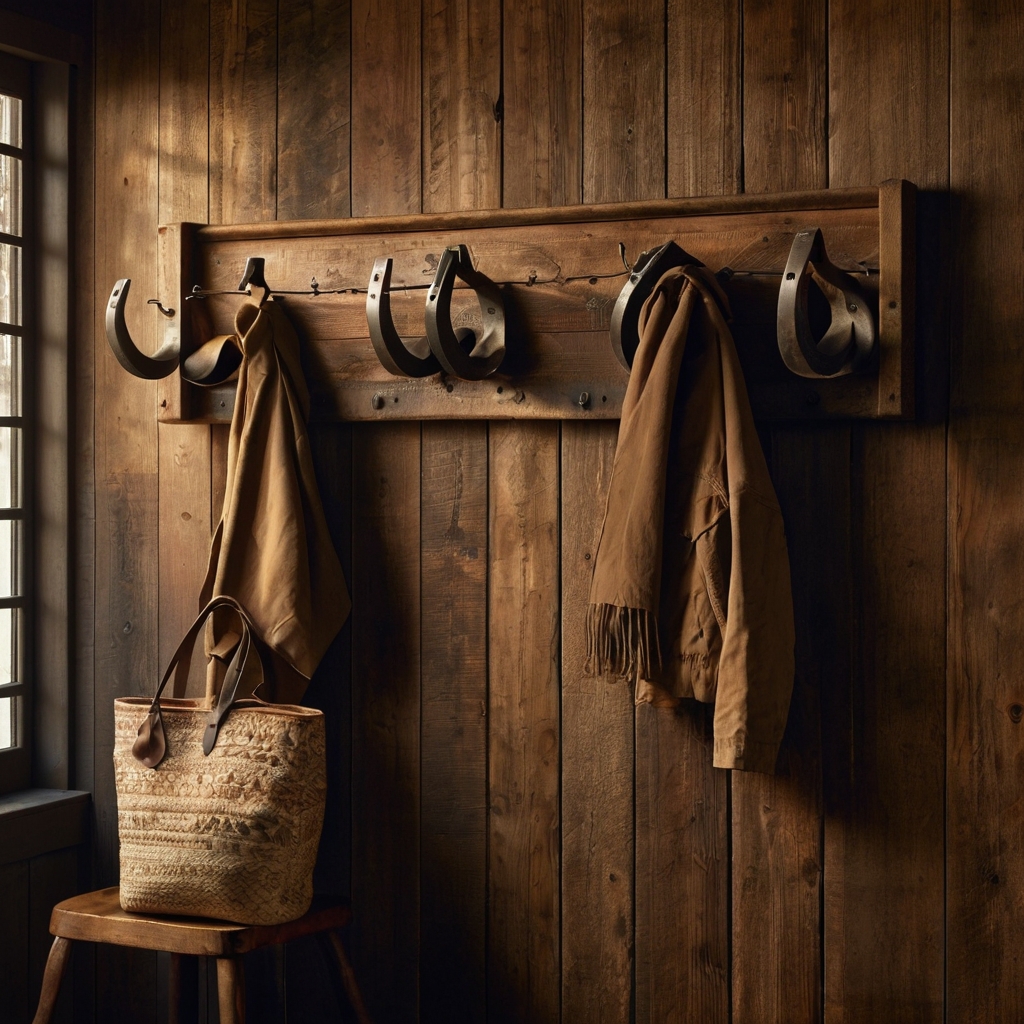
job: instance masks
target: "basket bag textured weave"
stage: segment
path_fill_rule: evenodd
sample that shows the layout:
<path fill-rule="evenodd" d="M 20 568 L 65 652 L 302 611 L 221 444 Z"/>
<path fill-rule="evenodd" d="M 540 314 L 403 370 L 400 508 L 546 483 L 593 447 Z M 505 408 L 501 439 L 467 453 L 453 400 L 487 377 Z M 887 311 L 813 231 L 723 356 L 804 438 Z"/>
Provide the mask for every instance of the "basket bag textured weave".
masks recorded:
<path fill-rule="evenodd" d="M 271 705 L 255 699 L 233 700 L 240 678 L 262 668 L 258 638 L 246 612 L 231 598 L 219 597 L 210 602 L 187 633 L 170 662 L 154 698 L 116 698 L 114 761 L 120 845 L 120 899 L 123 910 L 214 918 L 250 925 L 276 925 L 302 916 L 311 904 L 313 871 L 323 819 L 326 785 L 324 720 L 321 711 L 293 705 Z M 173 672 L 175 694 L 184 694 L 194 643 L 209 613 L 220 607 L 234 608 L 242 622 L 242 635 L 213 709 L 201 701 L 160 697 Z"/>

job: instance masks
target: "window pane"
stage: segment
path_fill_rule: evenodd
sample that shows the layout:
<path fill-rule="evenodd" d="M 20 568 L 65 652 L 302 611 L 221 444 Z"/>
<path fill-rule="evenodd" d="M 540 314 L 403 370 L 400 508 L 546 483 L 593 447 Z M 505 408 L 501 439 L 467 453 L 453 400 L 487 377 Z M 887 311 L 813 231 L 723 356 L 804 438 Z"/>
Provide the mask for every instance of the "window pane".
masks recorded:
<path fill-rule="evenodd" d="M 22 101 L 16 97 L 0 96 L 0 142 L 17 147 L 22 147 Z"/>
<path fill-rule="evenodd" d="M 22 524 L 18 521 L 0 520 L 0 597 L 21 596 L 21 570 L 20 547 Z"/>
<path fill-rule="evenodd" d="M 14 702 L 17 698 L 0 698 L 0 749 L 6 749 L 14 746 Z"/>
<path fill-rule="evenodd" d="M 18 416 L 22 415 L 21 398 L 21 338 L 0 335 L 0 416 Z"/>
<path fill-rule="evenodd" d="M 17 681 L 20 675 L 19 654 L 20 639 L 19 634 L 20 609 L 0 609 L 0 684 Z"/>
<path fill-rule="evenodd" d="M 0 427 L 0 508 L 13 508 L 21 506 L 21 428 L 13 427 Z"/>
<path fill-rule="evenodd" d="M 22 160 L 8 155 L 0 155 L 0 231 L 20 236 L 22 232 Z"/>
<path fill-rule="evenodd" d="M 21 326 L 22 302 L 21 248 L 4 244 L 0 246 L 0 321 Z"/>

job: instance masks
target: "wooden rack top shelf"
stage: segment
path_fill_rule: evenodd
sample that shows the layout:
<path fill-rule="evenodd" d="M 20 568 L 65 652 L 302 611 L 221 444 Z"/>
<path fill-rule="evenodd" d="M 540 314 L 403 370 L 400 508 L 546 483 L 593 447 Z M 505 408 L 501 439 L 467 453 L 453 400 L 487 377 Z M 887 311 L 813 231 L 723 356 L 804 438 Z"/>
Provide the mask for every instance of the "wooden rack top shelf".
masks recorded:
<path fill-rule="evenodd" d="M 274 290 L 302 290 L 315 278 L 322 290 L 352 289 L 342 294 L 280 296 L 302 340 L 315 418 L 353 420 L 485 418 L 618 418 L 628 379 L 608 344 L 609 316 L 626 276 L 617 246 L 622 241 L 630 258 L 671 238 L 715 271 L 727 266 L 738 272 L 728 283 L 735 337 L 756 416 L 762 419 L 907 418 L 913 411 L 914 186 L 894 180 L 879 187 L 768 195 L 329 221 L 299 221 L 229 226 L 172 225 L 161 229 L 160 298 L 178 311 L 167 329 L 180 331 L 183 359 L 214 334 L 232 333 L 234 312 L 245 296 L 219 295 L 187 300 L 195 284 L 210 290 L 235 290 L 249 256 L 265 257 L 266 280 Z M 365 312 L 367 282 L 375 257 L 393 255 L 392 311 L 402 337 L 422 335 L 425 294 L 444 246 L 467 244 L 477 269 L 502 285 L 507 315 L 507 355 L 498 372 L 473 383 L 440 374 L 416 380 L 392 376 L 379 363 L 370 344 Z M 861 276 L 879 315 L 879 353 L 869 372 L 832 379 L 802 379 L 785 369 L 774 338 L 778 287 L 795 232 L 820 226 L 833 263 Z M 161 420 L 227 421 L 233 408 L 234 384 L 204 390 L 174 374 L 160 383 Z M 471 328 L 480 321 L 473 292 L 457 287 L 452 302 L 453 324 Z"/>

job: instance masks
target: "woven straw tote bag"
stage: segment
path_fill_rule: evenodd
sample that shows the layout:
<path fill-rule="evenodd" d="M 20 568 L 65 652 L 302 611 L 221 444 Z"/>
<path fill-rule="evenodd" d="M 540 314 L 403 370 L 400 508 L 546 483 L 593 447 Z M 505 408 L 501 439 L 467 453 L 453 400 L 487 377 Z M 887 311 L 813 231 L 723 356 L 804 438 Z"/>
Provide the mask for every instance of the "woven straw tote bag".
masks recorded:
<path fill-rule="evenodd" d="M 201 612 L 174 654 L 153 698 L 116 698 L 114 760 L 120 846 L 120 899 L 123 910 L 214 918 L 249 925 L 275 925 L 300 917 L 311 904 L 313 871 L 323 819 L 326 786 L 324 718 L 320 711 L 298 706 L 268 704 L 256 699 L 234 700 L 240 679 L 263 669 L 259 638 L 246 611 L 231 598 L 217 597 Z M 184 694 L 195 641 L 208 615 L 221 606 L 235 609 L 242 623 L 242 635 L 215 702 L 160 697 L 173 673 L 175 694 Z"/>

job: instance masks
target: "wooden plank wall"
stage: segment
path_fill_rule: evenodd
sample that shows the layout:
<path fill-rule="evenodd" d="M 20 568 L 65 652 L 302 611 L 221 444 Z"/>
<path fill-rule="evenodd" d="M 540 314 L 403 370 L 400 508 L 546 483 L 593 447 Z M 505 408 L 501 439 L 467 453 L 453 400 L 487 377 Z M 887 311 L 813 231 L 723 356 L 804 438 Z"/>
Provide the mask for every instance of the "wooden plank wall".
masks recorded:
<path fill-rule="evenodd" d="M 97 315 L 115 278 L 134 278 L 130 326 L 144 347 L 155 348 L 157 223 L 367 215 L 849 186 L 906 176 L 920 187 L 919 423 L 776 426 L 762 435 L 787 520 L 798 620 L 796 691 L 779 775 L 773 778 L 712 770 L 709 716 L 699 707 L 668 713 L 634 706 L 622 686 L 582 676 L 580 630 L 615 439 L 614 424 L 501 422 L 336 426 L 315 429 L 316 465 L 355 609 L 309 692 L 329 716 L 331 789 L 318 884 L 353 896 L 356 918 L 349 941 L 369 1005 L 380 1024 L 411 1021 L 572 1022 L 960 1022 L 1024 1018 L 1024 970 L 1016 953 L 1023 857 L 1019 563 L 1024 445 L 1018 340 L 1024 293 L 1018 266 L 1023 19 L 1012 0 L 976 5 L 957 0 L 602 0 L 95 0 L 94 72 L 83 94 L 96 134 L 81 145 L 81 181 L 96 203 L 84 250 L 78 417 L 81 425 L 79 774 L 96 792 L 95 883 L 117 879 L 110 708 L 114 695 L 146 689 L 191 615 L 224 486 L 224 428 L 156 425 L 156 386 L 125 376 L 104 346 Z M 251 1019 L 335 1020 L 338 1006 L 316 947 L 301 946 L 253 965 Z M 162 965 L 156 958 L 106 951 L 97 955 L 95 1020 L 158 1021 Z M 952 416 L 945 414 L 945 357 L 952 349 Z"/>

